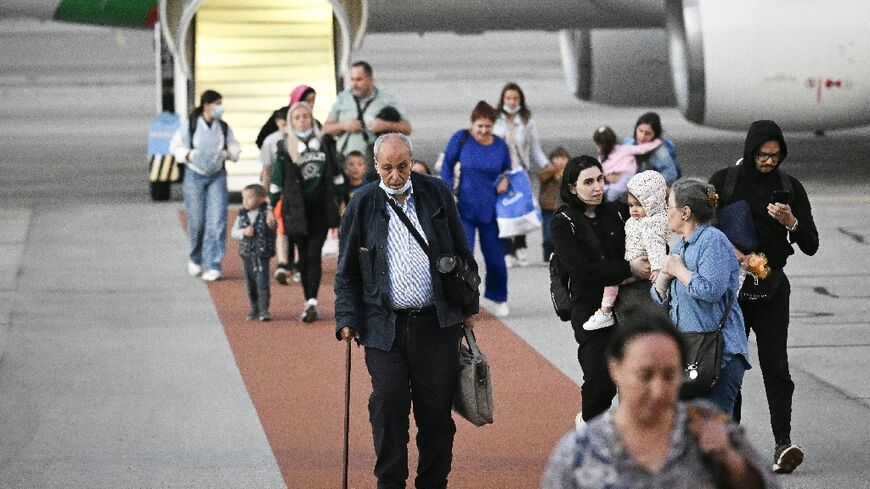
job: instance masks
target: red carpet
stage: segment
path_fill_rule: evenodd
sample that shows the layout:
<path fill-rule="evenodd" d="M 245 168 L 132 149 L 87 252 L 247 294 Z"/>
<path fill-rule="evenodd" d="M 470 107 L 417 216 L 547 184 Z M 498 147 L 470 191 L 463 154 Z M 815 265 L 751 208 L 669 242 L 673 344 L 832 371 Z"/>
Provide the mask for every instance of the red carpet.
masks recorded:
<path fill-rule="evenodd" d="M 311 325 L 298 320 L 304 306 L 300 284 L 285 286 L 272 282 L 272 313 L 274 321 L 267 323 L 244 321 L 249 306 L 235 240 L 229 238 L 223 273 L 226 278 L 208 286 L 247 388 L 288 488 L 338 488 L 341 484 L 345 344 L 334 338 L 333 285 L 336 257 L 325 258 L 323 282 L 318 296 L 321 320 Z M 557 440 L 572 427 L 578 404 L 578 387 L 493 316 L 483 312 L 475 330 L 478 342 L 490 362 L 494 386 L 495 424 L 477 428 L 455 415 L 457 428 L 450 488 L 537 488 L 548 457 Z M 363 359 L 363 350 L 353 345 L 352 367 L 349 487 L 375 488 L 373 449 L 367 407 L 370 383 Z M 413 487 L 416 459 L 412 419 L 409 487 Z"/>

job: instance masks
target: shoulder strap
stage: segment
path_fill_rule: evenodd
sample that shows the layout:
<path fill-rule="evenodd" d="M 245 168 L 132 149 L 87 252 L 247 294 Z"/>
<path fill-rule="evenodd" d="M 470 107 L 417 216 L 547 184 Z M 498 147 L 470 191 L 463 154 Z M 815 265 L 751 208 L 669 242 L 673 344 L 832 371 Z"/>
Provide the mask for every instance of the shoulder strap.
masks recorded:
<path fill-rule="evenodd" d="M 224 144 L 223 149 L 226 150 L 228 149 L 228 123 L 222 120 L 219 120 L 221 127 L 223 135 Z"/>
<path fill-rule="evenodd" d="M 722 196 L 722 202 L 729 202 L 733 194 L 736 187 L 738 177 L 740 168 L 739 163 L 729 168 L 726 173 L 726 177 L 723 189 Z"/>
<path fill-rule="evenodd" d="M 393 201 L 391 197 L 387 196 L 386 198 L 388 203 L 393 209 L 401 221 L 408 229 L 429 259 L 435 261 L 431 254 L 431 250 L 423 238 L 418 231 L 413 225 L 401 207 Z"/>
<path fill-rule="evenodd" d="M 589 244 L 598 259 L 604 259 L 603 247 L 594 230 L 590 224 L 584 219 L 582 220 L 578 220 L 578 224 L 588 239 Z M 568 221 L 571 227 L 572 235 L 577 238 L 575 222 L 564 210 L 560 212 Z"/>
<path fill-rule="evenodd" d="M 718 328 L 719 332 L 723 329 L 726 322 L 730 314 L 733 307 L 733 303 L 736 296 L 737 296 L 737 292 L 730 294 L 727 306 L 723 317 L 719 323 Z"/>
<path fill-rule="evenodd" d="M 193 148 L 193 136 L 196 129 L 199 116 L 189 119 L 189 137 L 190 147 Z M 223 135 L 223 140 L 224 142 L 223 149 L 226 150 L 228 149 L 228 125 L 224 120 L 219 120 L 221 127 Z"/>

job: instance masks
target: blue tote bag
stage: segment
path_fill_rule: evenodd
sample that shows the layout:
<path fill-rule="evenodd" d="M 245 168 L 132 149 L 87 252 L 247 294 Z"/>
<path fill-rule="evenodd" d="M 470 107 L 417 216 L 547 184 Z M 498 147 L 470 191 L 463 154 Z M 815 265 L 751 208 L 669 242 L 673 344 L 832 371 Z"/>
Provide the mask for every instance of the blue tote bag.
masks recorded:
<path fill-rule="evenodd" d="M 508 191 L 498 196 L 496 207 L 496 214 L 500 238 L 504 238 L 516 236 L 525 235 L 541 227 L 541 221 L 540 210 L 534 198 L 528 174 L 524 169 L 519 168 L 507 174 L 509 181 Z"/>

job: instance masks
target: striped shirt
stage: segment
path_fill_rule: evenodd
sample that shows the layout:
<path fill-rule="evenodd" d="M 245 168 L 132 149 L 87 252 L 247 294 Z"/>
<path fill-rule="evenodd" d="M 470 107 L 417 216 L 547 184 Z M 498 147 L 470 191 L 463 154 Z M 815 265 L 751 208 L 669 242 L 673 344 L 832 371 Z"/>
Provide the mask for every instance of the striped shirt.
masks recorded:
<path fill-rule="evenodd" d="M 430 265 L 429 258 L 391 206 L 387 203 L 387 210 L 390 216 L 388 229 L 387 252 L 391 302 L 394 309 L 408 309 L 425 307 L 434 303 Z M 422 237 L 426 242 L 426 236 L 417 217 L 413 196 L 413 187 L 410 187 L 404 206 L 389 195 L 386 197 L 391 199 L 399 205 Z"/>

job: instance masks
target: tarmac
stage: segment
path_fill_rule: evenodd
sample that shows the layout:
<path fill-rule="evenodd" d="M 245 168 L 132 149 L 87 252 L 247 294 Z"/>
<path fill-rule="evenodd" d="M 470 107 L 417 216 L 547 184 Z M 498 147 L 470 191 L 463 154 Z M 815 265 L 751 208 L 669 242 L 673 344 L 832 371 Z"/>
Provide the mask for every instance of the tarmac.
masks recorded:
<path fill-rule="evenodd" d="M 2 20 L 0 30 L 0 324 L 0 487 L 336 487 L 340 468 L 340 406 L 344 347 L 332 337 L 329 272 L 322 287 L 324 320 L 309 329 L 296 320 L 301 304 L 298 290 L 273 287 L 276 321 L 260 329 L 242 321 L 237 307 L 247 301 L 232 248 L 224 261 L 228 279 L 209 286 L 185 274 L 187 240 L 179 213 L 182 207 L 177 188 L 170 203 L 148 201 L 144 132 L 155 105 L 150 33 Z M 822 242 L 814 258 L 797 253 L 786 267 L 793 287 L 789 353 L 796 386 L 792 437 L 808 454 L 796 473 L 778 478 L 784 488 L 870 488 L 866 453 L 870 440 L 870 324 L 866 316 L 870 272 L 868 198 L 870 130 L 864 128 L 828 133 L 825 137 L 786 133 L 790 153 L 783 167 L 807 187 Z M 506 79 L 520 82 L 537 119 L 546 151 L 561 143 L 573 153 L 592 152 L 591 133 L 604 122 L 625 135 L 644 108 L 613 108 L 578 102 L 563 87 L 555 35 L 548 33 L 493 33 L 466 37 L 447 35 L 369 35 L 359 56 L 373 63 L 377 85 L 396 94 L 413 122 L 416 155 L 433 162 L 452 132 L 467 125 L 468 114 L 479 98 L 494 101 Z M 460 420 L 452 487 L 535 487 L 552 444 L 571 427 L 581 376 L 570 328 L 553 314 L 546 291 L 547 269 L 537 258 L 541 238 L 535 233 L 528 242 L 535 265 L 510 271 L 510 316 L 501 321 L 486 315 L 478 339 L 494 366 L 497 424 L 477 430 Z M 676 140 L 684 173 L 704 177 L 738 159 L 744 134 L 700 128 L 685 122 L 674 109 L 659 108 L 668 135 Z M 365 406 L 368 380 L 358 350 L 353 370 L 352 487 L 371 487 L 372 456 Z M 744 428 L 764 457 L 771 457 L 773 445 L 757 358 L 744 383 Z"/>

